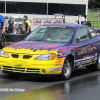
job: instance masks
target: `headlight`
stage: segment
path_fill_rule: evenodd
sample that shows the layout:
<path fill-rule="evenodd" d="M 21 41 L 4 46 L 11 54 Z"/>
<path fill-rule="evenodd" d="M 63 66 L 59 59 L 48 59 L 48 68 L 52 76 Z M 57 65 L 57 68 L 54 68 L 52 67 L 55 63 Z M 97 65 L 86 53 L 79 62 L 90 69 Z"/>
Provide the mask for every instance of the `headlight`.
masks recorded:
<path fill-rule="evenodd" d="M 52 60 L 56 58 L 56 54 L 44 54 L 46 55 L 42 55 L 35 58 L 35 60 Z"/>
<path fill-rule="evenodd" d="M 0 52 L 0 56 L 3 57 L 9 57 L 7 53 L 5 51 L 1 50 Z"/>

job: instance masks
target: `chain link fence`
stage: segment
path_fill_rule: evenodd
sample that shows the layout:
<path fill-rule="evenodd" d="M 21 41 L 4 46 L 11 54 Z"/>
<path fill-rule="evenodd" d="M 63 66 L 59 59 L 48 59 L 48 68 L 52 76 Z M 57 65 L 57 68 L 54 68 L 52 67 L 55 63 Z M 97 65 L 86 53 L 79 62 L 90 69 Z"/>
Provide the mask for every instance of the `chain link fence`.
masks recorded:
<path fill-rule="evenodd" d="M 93 9 L 89 9 L 88 12 L 88 20 L 91 21 L 100 21 L 100 8 L 95 8 Z"/>
<path fill-rule="evenodd" d="M 88 12 L 88 21 L 90 21 L 92 25 L 93 28 L 100 28 L 100 8 L 92 8 L 94 9 L 89 9 Z"/>

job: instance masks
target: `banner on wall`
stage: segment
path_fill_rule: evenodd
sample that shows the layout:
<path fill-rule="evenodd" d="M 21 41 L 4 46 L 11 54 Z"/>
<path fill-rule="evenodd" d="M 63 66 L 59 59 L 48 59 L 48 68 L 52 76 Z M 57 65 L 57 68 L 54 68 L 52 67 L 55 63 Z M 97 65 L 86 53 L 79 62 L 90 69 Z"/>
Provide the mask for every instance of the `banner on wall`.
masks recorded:
<path fill-rule="evenodd" d="M 63 23 L 63 20 L 53 20 L 53 23 Z"/>
<path fill-rule="evenodd" d="M 33 20 L 33 24 L 34 26 L 38 26 L 42 25 L 42 21 L 40 20 Z"/>
<path fill-rule="evenodd" d="M 48 24 L 52 23 L 52 20 L 43 20 L 43 24 Z"/>
<path fill-rule="evenodd" d="M 63 20 L 61 19 L 33 19 L 33 26 L 40 26 L 46 24 L 61 23 L 63 23 Z"/>

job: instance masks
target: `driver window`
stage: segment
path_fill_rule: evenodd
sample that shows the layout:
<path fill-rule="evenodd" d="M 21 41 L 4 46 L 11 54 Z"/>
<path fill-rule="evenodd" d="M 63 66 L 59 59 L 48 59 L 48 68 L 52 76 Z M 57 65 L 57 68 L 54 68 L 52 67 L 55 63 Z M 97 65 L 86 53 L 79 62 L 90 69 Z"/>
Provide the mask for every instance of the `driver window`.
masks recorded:
<path fill-rule="evenodd" d="M 76 32 L 76 38 L 75 43 L 81 43 L 89 40 L 89 36 L 88 31 L 86 27 L 79 27 Z"/>

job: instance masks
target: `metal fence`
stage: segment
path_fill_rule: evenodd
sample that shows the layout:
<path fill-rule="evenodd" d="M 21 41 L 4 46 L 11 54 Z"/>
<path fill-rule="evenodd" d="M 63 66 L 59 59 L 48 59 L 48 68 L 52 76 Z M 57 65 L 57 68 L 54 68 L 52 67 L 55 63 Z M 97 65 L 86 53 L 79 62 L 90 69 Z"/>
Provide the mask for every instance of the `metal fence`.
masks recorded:
<path fill-rule="evenodd" d="M 89 9 L 88 12 L 88 21 L 90 21 L 92 26 L 92 28 L 100 28 L 100 8 L 92 8 L 94 9 Z"/>
<path fill-rule="evenodd" d="M 100 21 L 100 8 L 92 8 L 94 9 L 89 9 L 88 12 L 88 20 L 91 21 Z"/>
<path fill-rule="evenodd" d="M 91 27 L 94 28 L 100 28 L 100 21 L 90 21 L 91 23 Z"/>

